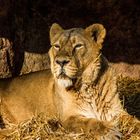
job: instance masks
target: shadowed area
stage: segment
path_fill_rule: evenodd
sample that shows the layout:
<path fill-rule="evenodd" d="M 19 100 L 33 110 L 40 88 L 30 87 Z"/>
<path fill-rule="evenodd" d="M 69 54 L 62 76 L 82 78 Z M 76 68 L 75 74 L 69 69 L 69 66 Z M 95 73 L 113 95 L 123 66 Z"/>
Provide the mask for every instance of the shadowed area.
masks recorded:
<path fill-rule="evenodd" d="M 18 1 L 10 0 L 1 0 L 0 3 L 0 36 L 9 38 L 14 41 L 14 49 L 16 53 L 16 62 L 19 63 L 19 57 L 24 57 L 23 53 L 24 51 L 38 53 L 43 53 L 47 52 L 50 47 L 49 42 L 48 32 L 50 27 L 52 23 L 57 22 L 61 25 L 66 28 L 77 27 L 85 27 L 88 25 L 99 22 L 103 24 L 107 30 L 107 36 L 103 50 L 104 53 L 111 62 L 127 62 L 133 64 L 140 64 L 140 46 L 139 48 L 140 41 L 139 39 L 140 35 L 140 27 L 139 29 L 140 20 L 139 11 L 140 13 L 139 5 L 137 0 L 120 1 L 114 0 L 115 1 L 105 0 L 89 0 L 83 1 L 77 0 L 73 1 L 69 0 L 66 1 L 62 0 L 26 0 L 16 0 Z"/>

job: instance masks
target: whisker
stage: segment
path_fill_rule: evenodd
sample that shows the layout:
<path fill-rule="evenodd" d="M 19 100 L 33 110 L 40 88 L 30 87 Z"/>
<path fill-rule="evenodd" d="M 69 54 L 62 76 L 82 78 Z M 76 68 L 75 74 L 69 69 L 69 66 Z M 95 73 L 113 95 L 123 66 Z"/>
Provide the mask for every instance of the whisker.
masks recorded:
<path fill-rule="evenodd" d="M 65 69 L 74 70 L 76 70 L 77 72 L 78 68 L 76 67 L 66 66 Z"/>

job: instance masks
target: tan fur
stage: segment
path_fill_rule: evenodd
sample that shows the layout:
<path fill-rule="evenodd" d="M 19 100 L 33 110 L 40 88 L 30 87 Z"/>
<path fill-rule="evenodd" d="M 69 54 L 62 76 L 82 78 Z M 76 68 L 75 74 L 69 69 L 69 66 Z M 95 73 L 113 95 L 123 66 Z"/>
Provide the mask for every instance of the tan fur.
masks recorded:
<path fill-rule="evenodd" d="M 85 29 L 78 28 L 74 28 L 67 30 L 62 29 L 58 24 L 53 24 L 50 30 L 50 41 L 52 46 L 49 52 L 51 63 L 51 71 L 49 70 L 44 71 L 30 74 L 19 77 L 12 79 L 4 80 L 0 80 L 1 108 L 1 114 L 3 118 L 8 120 L 14 123 L 18 123 L 22 121 L 30 118 L 34 115 L 43 112 L 49 115 L 58 117 L 62 123 L 63 126 L 70 131 L 78 132 L 83 131 L 86 133 L 91 133 L 96 136 L 98 140 L 118 140 L 121 136 L 116 127 L 117 127 L 116 118 L 123 112 L 117 92 L 116 79 L 114 73 L 112 69 L 108 64 L 107 60 L 102 56 L 101 51 L 102 45 L 106 32 L 105 28 L 100 24 L 94 24 L 90 26 Z"/>

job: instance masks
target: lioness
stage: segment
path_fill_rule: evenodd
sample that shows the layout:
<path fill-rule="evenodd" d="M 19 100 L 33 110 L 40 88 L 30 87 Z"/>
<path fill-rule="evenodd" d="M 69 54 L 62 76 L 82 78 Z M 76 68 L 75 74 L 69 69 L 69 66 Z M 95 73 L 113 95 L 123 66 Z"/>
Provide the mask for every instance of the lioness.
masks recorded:
<path fill-rule="evenodd" d="M 90 26 L 85 29 L 79 28 L 74 28 L 67 30 L 62 29 L 60 25 L 54 23 L 50 30 L 50 38 L 51 46 L 49 53 L 51 64 L 51 70 L 47 70 L 26 75 L 15 78 L 0 80 L 0 87 L 1 101 L 0 112 L 3 119 L 13 123 L 18 123 L 22 121 L 30 118 L 36 114 L 43 112 L 48 115 L 57 116 L 60 120 L 64 128 L 70 131 L 78 132 L 83 131 L 86 133 L 92 132 L 98 140 L 116 140 L 120 139 L 121 135 L 117 129 L 117 123 L 114 121 L 123 111 L 117 92 L 117 88 L 115 75 L 112 70 L 107 61 L 103 56 L 101 52 L 102 46 L 103 41 L 106 34 L 105 28 L 100 24 L 94 24 Z"/>

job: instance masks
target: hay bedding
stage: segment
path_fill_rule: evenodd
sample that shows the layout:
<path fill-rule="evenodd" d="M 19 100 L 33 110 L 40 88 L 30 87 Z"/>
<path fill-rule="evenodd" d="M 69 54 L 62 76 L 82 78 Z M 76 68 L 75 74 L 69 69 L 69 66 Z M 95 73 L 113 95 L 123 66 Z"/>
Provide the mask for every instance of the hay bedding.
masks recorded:
<path fill-rule="evenodd" d="M 1 135 L 0 140 L 87 140 L 85 139 L 91 140 L 95 140 L 94 136 L 93 136 L 89 134 L 88 135 L 83 133 L 77 134 L 67 132 L 61 125 L 59 121 L 55 118 L 52 118 L 54 119 L 48 117 L 43 114 L 38 114 L 40 115 L 35 116 L 30 120 L 23 122 L 16 126 L 11 124 L 6 124 L 9 125 L 9 132 L 5 131 L 5 135 Z M 138 110 L 140 106 L 139 107 L 140 101 L 140 80 L 134 80 L 127 78 L 119 78 L 118 81 L 120 96 L 122 100 L 124 105 L 130 114 L 140 117 L 140 110 Z M 120 117 L 119 122 L 119 128 L 123 135 L 123 136 L 122 140 L 140 140 L 140 121 L 134 117 L 126 115 L 124 115 Z M 136 95 L 136 98 L 133 97 Z M 132 107 L 133 108 L 135 109 L 133 111 Z"/>

